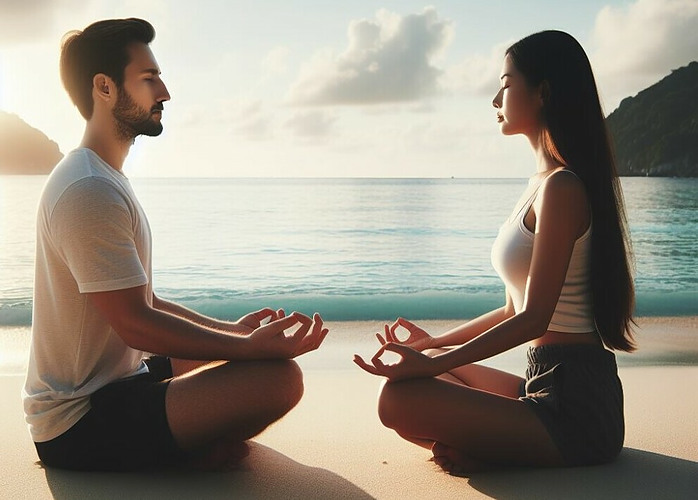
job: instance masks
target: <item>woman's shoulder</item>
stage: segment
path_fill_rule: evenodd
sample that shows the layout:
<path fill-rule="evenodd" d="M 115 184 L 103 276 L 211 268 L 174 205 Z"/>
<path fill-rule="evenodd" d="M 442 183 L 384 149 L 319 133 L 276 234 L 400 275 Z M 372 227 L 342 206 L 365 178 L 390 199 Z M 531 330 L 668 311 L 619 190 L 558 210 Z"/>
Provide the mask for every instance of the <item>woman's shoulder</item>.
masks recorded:
<path fill-rule="evenodd" d="M 586 198 L 586 189 L 582 180 L 571 170 L 564 168 L 560 168 L 555 171 L 546 177 L 542 183 L 541 188 L 541 192 L 544 196 L 564 199 L 566 197 L 570 196 L 574 198 L 581 197 Z"/>
<path fill-rule="evenodd" d="M 538 217 L 545 213 L 552 217 L 561 217 L 574 227 L 579 227 L 577 236 L 583 234 L 589 226 L 591 213 L 585 186 L 582 180 L 572 171 L 565 169 L 560 169 L 547 177 L 542 184 L 537 203 Z"/>

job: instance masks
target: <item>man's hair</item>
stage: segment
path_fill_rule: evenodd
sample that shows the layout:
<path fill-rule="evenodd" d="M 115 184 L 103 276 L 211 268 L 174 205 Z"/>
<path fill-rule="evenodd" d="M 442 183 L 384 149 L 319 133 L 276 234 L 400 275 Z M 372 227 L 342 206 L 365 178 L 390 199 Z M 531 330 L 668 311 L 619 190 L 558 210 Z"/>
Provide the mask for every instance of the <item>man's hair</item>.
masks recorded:
<path fill-rule="evenodd" d="M 134 18 L 97 21 L 81 31 L 73 31 L 66 33 L 61 42 L 60 73 L 63 84 L 73 102 L 86 120 L 92 118 L 93 108 L 92 88 L 94 75 L 102 73 L 111 78 L 120 89 L 123 84 L 125 68 L 130 61 L 128 50 L 130 44 L 139 42 L 148 44 L 153 40 L 155 33 L 153 26 L 145 20 Z"/>

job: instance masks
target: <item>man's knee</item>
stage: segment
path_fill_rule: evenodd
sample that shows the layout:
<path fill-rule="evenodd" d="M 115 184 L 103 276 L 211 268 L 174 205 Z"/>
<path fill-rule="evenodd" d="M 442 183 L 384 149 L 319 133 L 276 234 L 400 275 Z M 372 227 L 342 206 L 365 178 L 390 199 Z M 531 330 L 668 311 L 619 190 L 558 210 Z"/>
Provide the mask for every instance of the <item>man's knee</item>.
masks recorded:
<path fill-rule="evenodd" d="M 278 405 L 278 409 L 281 413 L 285 413 L 297 405 L 303 396 L 304 390 L 303 377 L 302 370 L 296 362 L 292 360 L 279 360 L 272 363 L 271 374 L 272 378 L 275 382 L 272 386 L 270 397 Z"/>
<path fill-rule="evenodd" d="M 300 401 L 304 393 L 303 373 L 299 365 L 294 360 L 289 360 L 285 362 L 285 369 L 287 373 L 285 380 L 287 380 L 289 401 L 292 408 Z"/>

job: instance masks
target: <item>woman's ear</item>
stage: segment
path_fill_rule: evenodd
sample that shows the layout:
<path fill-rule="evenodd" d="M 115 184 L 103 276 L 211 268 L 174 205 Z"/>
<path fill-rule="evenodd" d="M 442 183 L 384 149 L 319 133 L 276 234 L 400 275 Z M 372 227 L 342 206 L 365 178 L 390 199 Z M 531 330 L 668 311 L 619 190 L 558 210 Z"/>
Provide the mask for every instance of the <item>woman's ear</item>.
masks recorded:
<path fill-rule="evenodd" d="M 545 105 L 550 98 L 550 86 L 547 80 L 543 80 L 539 86 L 539 96 L 541 105 Z"/>

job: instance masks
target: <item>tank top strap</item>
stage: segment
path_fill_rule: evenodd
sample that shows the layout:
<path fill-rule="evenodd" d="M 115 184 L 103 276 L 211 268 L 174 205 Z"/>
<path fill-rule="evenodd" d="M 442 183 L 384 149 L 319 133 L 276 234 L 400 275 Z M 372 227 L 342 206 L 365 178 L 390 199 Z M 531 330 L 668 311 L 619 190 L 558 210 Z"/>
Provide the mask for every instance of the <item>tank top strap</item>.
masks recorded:
<path fill-rule="evenodd" d="M 548 176 L 547 175 L 546 179 L 551 176 L 554 175 L 559 172 L 566 172 L 571 174 L 581 181 L 581 178 L 573 171 L 567 168 L 559 168 Z"/>
<path fill-rule="evenodd" d="M 577 174 L 570 170 L 563 167 L 559 167 L 539 181 L 537 185 L 531 194 L 524 203 L 520 206 L 518 210 L 510 216 L 509 221 L 513 221 L 522 214 L 526 214 L 534 202 L 542 185 L 547 181 L 549 177 L 559 172 L 568 172 L 576 177 L 581 180 Z"/>
<path fill-rule="evenodd" d="M 534 201 L 543 182 L 542 180 L 536 187 L 533 191 L 529 197 L 521 206 L 515 214 L 513 214 L 510 220 L 513 221 L 517 219 L 522 213 L 525 214 L 527 213 Z"/>

